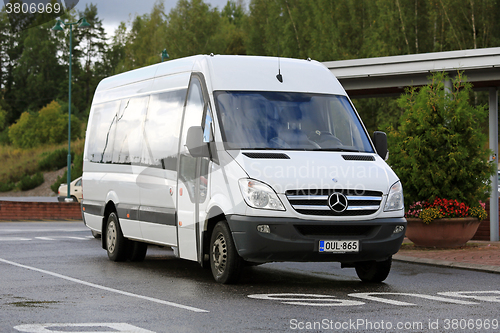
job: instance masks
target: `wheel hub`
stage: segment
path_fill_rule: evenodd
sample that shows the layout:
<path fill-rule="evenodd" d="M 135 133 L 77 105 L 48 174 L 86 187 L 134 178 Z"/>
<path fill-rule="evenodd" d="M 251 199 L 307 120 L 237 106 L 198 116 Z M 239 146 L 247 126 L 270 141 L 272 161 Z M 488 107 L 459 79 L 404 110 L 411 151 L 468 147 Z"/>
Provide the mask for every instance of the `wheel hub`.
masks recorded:
<path fill-rule="evenodd" d="M 227 258 L 227 246 L 226 241 L 223 235 L 219 234 L 213 245 L 212 251 L 213 255 L 213 260 L 214 266 L 219 273 L 221 275 L 224 271 L 226 266 Z"/>
<path fill-rule="evenodd" d="M 114 252 L 116 244 L 116 229 L 114 221 L 112 221 L 108 224 L 107 235 L 107 247 L 109 252 L 112 253 Z"/>

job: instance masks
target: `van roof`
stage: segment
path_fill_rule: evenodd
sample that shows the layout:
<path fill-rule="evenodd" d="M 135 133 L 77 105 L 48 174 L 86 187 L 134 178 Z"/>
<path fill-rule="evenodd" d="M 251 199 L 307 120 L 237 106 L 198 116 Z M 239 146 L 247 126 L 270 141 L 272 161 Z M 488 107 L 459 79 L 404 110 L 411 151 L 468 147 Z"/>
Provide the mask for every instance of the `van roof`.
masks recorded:
<path fill-rule="evenodd" d="M 127 92 L 131 95 L 151 92 L 159 90 L 153 83 L 153 79 L 181 73 L 187 79 L 189 72 L 202 72 L 205 77 L 209 91 L 225 90 L 252 91 L 283 91 L 320 93 L 346 95 L 345 91 L 331 72 L 323 65 L 317 61 L 286 58 L 255 56 L 213 55 L 197 55 L 168 61 L 119 74 L 104 79 L 98 84 L 94 103 L 110 99 L 113 94 L 105 93 L 116 89 L 124 92 L 122 88 L 127 86 Z M 176 80 L 179 88 L 187 86 L 188 80 Z M 279 81 L 277 77 L 279 72 L 282 76 L 283 82 Z"/>
<path fill-rule="evenodd" d="M 254 56 L 237 56 L 218 55 L 206 57 L 211 71 L 210 76 L 213 90 L 240 90 L 263 91 L 280 91 L 326 93 L 346 95 L 346 93 L 332 73 L 323 65 L 317 61 L 285 58 Z M 282 82 L 278 81 L 277 74 L 281 74 Z"/>

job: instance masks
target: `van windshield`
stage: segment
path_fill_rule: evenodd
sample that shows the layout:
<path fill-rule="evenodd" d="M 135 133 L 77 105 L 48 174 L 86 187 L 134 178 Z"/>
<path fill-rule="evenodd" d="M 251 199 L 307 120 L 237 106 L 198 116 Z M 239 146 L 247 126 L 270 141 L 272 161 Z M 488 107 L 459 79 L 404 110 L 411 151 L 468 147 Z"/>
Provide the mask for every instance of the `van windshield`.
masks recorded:
<path fill-rule="evenodd" d="M 219 91 L 214 93 L 215 101 L 224 142 L 226 149 L 259 149 L 304 150 L 351 151 L 372 153 L 374 152 L 364 129 L 349 101 L 346 96 L 319 94 L 284 92 L 265 92 Z"/>

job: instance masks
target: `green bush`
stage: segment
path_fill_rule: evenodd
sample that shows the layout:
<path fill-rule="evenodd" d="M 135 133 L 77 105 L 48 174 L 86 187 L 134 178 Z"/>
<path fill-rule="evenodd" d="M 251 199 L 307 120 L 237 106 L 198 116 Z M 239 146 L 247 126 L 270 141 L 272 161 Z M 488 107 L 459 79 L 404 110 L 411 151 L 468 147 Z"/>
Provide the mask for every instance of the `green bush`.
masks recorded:
<path fill-rule="evenodd" d="M 7 112 L 0 107 L 0 131 L 3 131 L 7 124 Z"/>
<path fill-rule="evenodd" d="M 81 176 L 82 176 L 83 170 L 83 152 L 80 154 L 76 155 L 76 156 L 71 167 L 71 181 L 72 181 Z M 51 189 L 55 194 L 56 192 L 57 195 L 59 186 L 63 183 L 67 183 L 67 170 L 66 170 L 63 175 L 59 176 L 55 182 L 51 185 Z"/>
<path fill-rule="evenodd" d="M 478 201 L 487 199 L 490 189 L 489 180 L 494 171 L 494 165 L 488 161 L 490 151 L 486 148 L 487 136 L 481 128 L 481 123 L 487 121 L 487 112 L 484 106 L 474 107 L 469 102 L 472 86 L 460 72 L 452 80 L 453 88 L 449 91 L 445 90 L 444 82 L 448 77 L 442 73 L 437 73 L 432 76 L 431 83 L 421 88 L 411 88 L 397 100 L 404 112 L 397 130 L 391 129 L 388 134 L 391 151 L 389 162 L 403 183 L 406 207 L 417 201 L 432 201 L 437 197 L 457 200 L 473 207 L 478 205 Z"/>
<path fill-rule="evenodd" d="M 15 188 L 15 184 L 11 182 L 8 182 L 4 183 L 0 183 L 0 192 L 8 192 L 14 189 Z"/>
<path fill-rule="evenodd" d="M 55 144 L 67 141 L 68 137 L 68 114 L 62 111 L 61 105 L 54 101 L 35 113 L 23 112 L 18 120 L 14 124 L 9 127 L 9 137 L 14 146 L 22 148 L 28 148 L 37 147 L 44 144 Z M 81 122 L 76 116 L 72 115 L 71 118 L 72 129 L 71 136 L 72 140 L 81 136 Z"/>
<path fill-rule="evenodd" d="M 33 176 L 27 175 L 23 176 L 18 184 L 18 186 L 22 191 L 26 191 L 37 187 L 44 183 L 44 178 L 42 173 L 38 172 L 36 174 L 32 175 Z"/>
<path fill-rule="evenodd" d="M 43 171 L 53 171 L 58 170 L 66 166 L 67 166 L 67 149 L 62 148 L 51 152 L 45 153 L 41 155 L 41 159 L 38 163 L 39 169 Z M 74 159 L 74 152 L 71 152 L 72 160 Z"/>
<path fill-rule="evenodd" d="M 7 128 L 1 131 L 0 132 L 0 145 L 7 145 L 11 144 L 11 142 L 8 133 L 9 133 L 9 129 Z"/>

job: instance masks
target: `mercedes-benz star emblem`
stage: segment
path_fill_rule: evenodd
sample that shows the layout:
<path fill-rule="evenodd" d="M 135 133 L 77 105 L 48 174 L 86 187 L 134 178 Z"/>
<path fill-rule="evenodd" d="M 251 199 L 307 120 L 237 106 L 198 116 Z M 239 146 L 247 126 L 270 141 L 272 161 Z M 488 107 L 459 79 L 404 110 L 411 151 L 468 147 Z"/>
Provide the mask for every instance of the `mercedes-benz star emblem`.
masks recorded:
<path fill-rule="evenodd" d="M 348 203 L 347 199 L 343 194 L 338 192 L 334 192 L 328 199 L 328 203 L 330 207 L 333 211 L 337 213 L 341 213 L 345 211 L 348 207 Z"/>

